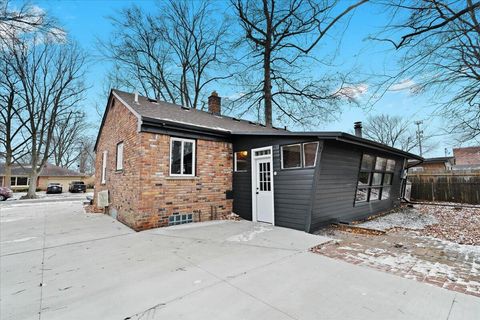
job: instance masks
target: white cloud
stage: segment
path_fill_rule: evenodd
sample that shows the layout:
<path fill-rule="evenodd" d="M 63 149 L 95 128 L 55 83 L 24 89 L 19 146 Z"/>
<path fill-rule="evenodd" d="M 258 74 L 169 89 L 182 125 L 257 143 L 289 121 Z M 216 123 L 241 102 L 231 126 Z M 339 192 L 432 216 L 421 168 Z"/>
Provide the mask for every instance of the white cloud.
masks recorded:
<path fill-rule="evenodd" d="M 356 101 L 368 92 L 368 84 L 364 83 L 363 83 L 353 86 L 349 86 L 340 88 L 335 94 L 335 96 L 342 97 L 347 99 L 351 101 Z"/>
<path fill-rule="evenodd" d="M 411 79 L 404 79 L 390 86 L 389 91 L 396 91 L 411 90 L 415 87 L 416 83 Z"/>

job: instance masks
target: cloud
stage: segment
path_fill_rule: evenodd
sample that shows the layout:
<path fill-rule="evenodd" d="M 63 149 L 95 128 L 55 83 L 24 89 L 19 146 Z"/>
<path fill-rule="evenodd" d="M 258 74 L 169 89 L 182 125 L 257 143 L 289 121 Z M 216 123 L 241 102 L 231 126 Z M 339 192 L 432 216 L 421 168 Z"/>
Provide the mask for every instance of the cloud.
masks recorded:
<path fill-rule="evenodd" d="M 398 91 L 409 90 L 411 91 L 416 85 L 415 81 L 414 81 L 411 79 L 404 79 L 390 86 L 389 91 Z"/>
<path fill-rule="evenodd" d="M 358 102 L 358 98 L 359 99 L 368 92 L 368 84 L 364 83 L 360 83 L 360 84 L 353 86 L 349 86 L 340 88 L 334 95 L 338 97 L 346 98 L 347 99 L 354 102 Z"/>

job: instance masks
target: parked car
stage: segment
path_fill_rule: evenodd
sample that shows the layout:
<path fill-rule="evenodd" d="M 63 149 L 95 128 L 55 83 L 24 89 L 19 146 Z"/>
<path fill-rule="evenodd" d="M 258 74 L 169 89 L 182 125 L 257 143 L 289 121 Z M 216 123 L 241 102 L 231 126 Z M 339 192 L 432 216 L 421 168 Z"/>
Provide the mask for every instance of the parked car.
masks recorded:
<path fill-rule="evenodd" d="M 86 192 L 86 186 L 83 181 L 73 181 L 69 186 L 69 192 L 73 193 L 76 192 Z"/>
<path fill-rule="evenodd" d="M 62 189 L 63 189 L 61 184 L 59 183 L 49 183 L 47 187 L 46 193 L 48 194 L 57 193 L 62 193 Z"/>
<path fill-rule="evenodd" d="M 6 187 L 0 187 L 0 201 L 4 201 L 13 196 L 13 194 L 12 190 Z"/>

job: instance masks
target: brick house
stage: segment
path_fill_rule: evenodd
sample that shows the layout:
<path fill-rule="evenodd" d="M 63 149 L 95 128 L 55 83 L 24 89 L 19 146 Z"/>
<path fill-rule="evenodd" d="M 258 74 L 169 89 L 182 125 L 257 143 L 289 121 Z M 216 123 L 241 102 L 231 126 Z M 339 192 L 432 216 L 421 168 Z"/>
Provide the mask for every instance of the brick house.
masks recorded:
<path fill-rule="evenodd" d="M 95 191 L 94 202 L 99 205 L 99 195 L 109 194 L 105 212 L 134 229 L 141 230 L 190 222 L 224 218 L 233 212 L 245 219 L 264 222 L 311 232 L 323 224 L 333 221 L 349 221 L 387 210 L 399 204 L 402 195 L 403 175 L 408 159 L 423 160 L 421 157 L 356 136 L 340 132 L 292 132 L 222 115 L 220 98 L 214 91 L 208 100 L 208 111 L 195 110 L 117 90 L 111 90 L 95 145 L 96 159 Z"/>
<path fill-rule="evenodd" d="M 471 146 L 473 147 L 454 148 L 453 151 L 454 156 L 456 165 L 480 165 L 480 146 Z"/>
<path fill-rule="evenodd" d="M 88 175 L 84 173 L 80 173 L 69 169 L 53 165 L 54 164 L 47 163 L 41 171 L 37 180 L 37 189 L 42 190 L 46 190 L 49 183 L 61 183 L 64 192 L 69 190 L 69 184 L 75 181 L 85 181 L 88 177 Z M 28 189 L 30 182 L 28 168 L 28 166 L 13 165 L 12 169 L 10 183 L 11 189 L 16 191 Z M 0 186 L 6 186 L 5 175 L 5 163 L 0 163 Z"/>

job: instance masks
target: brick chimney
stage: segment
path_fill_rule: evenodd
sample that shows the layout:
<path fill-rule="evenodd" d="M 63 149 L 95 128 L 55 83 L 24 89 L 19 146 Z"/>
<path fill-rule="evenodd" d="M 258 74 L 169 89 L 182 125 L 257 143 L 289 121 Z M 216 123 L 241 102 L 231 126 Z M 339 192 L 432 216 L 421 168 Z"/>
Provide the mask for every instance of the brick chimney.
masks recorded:
<path fill-rule="evenodd" d="M 354 124 L 355 136 L 360 137 L 362 137 L 362 122 L 358 121 L 356 122 L 354 122 Z"/>
<path fill-rule="evenodd" d="M 215 92 L 214 90 L 208 98 L 208 111 L 214 114 L 219 115 L 221 114 L 221 99 L 216 91 Z"/>

